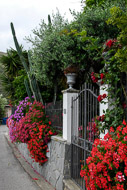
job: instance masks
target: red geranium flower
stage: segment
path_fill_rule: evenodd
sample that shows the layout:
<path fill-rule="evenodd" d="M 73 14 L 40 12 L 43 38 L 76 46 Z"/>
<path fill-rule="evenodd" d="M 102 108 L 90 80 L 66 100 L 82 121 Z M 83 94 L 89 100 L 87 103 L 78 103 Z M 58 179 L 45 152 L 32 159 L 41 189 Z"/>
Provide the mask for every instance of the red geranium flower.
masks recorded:
<path fill-rule="evenodd" d="M 109 48 L 113 45 L 114 41 L 113 40 L 109 40 L 108 42 L 107 40 L 106 46 L 110 47 Z"/>
<path fill-rule="evenodd" d="M 51 121 L 49 121 L 49 125 L 51 125 Z"/>
<path fill-rule="evenodd" d="M 105 77 L 103 73 L 101 73 L 100 76 L 101 80 L 102 79 Z"/>
<path fill-rule="evenodd" d="M 99 103 L 100 102 L 103 100 L 102 95 L 99 95 L 97 99 L 98 99 Z"/>
<path fill-rule="evenodd" d="M 127 106 L 126 103 L 123 103 L 122 106 L 124 110 Z"/>
<path fill-rule="evenodd" d="M 100 103 L 105 97 L 106 99 L 107 95 L 105 94 L 102 95 L 99 95 L 97 99 Z"/>
<path fill-rule="evenodd" d="M 101 81 L 101 85 L 105 84 L 104 83 L 104 81 Z"/>
<path fill-rule="evenodd" d="M 103 99 L 107 97 L 107 96 L 108 95 L 104 94 L 102 95 Z"/>

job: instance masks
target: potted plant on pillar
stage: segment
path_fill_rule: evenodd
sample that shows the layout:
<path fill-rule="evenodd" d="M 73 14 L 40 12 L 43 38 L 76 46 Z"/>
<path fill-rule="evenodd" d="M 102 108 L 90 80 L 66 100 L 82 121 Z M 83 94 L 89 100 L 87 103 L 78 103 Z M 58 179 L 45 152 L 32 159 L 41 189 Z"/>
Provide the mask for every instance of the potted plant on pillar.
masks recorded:
<path fill-rule="evenodd" d="M 70 89 L 73 88 L 73 84 L 74 85 L 76 81 L 76 77 L 79 71 L 79 70 L 78 66 L 72 64 L 70 65 L 66 68 L 64 69 L 64 73 L 67 79 L 67 84 L 68 84 Z"/>

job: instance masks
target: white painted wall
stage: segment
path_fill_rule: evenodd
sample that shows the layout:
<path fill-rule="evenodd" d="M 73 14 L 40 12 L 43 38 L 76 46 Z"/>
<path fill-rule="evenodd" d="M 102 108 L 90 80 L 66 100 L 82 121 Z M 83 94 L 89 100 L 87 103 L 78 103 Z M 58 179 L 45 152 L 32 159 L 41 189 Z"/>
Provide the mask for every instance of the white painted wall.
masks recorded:
<path fill-rule="evenodd" d="M 107 104 L 101 103 L 100 104 L 100 116 L 101 116 L 105 113 L 102 111 L 107 111 L 105 110 L 109 108 L 109 105 L 108 100 L 106 97 L 103 101 Z M 100 87 L 100 95 L 107 94 L 108 96 L 107 88 L 108 90 L 108 85 L 106 84 L 102 85 Z M 105 130 L 105 132 L 100 134 L 100 138 L 104 139 L 105 134 L 109 133 L 108 132 L 108 130 Z M 102 124 L 103 126 L 103 123 Z"/>

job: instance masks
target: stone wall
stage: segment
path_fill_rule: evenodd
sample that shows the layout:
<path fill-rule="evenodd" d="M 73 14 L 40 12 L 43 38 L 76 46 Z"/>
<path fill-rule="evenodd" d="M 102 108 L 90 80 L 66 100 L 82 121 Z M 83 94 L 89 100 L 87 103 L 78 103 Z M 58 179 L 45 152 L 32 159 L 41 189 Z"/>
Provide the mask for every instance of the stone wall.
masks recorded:
<path fill-rule="evenodd" d="M 50 143 L 49 144 L 49 153 L 47 154 L 48 158 L 48 161 L 42 166 L 35 162 L 32 161 L 34 160 L 30 158 L 29 152 L 25 143 L 16 143 L 17 147 L 22 154 L 26 159 L 38 173 L 44 177 L 56 190 L 63 190 L 63 179 L 67 179 L 70 178 L 70 171 L 71 153 L 71 146 L 68 144 L 67 144 L 65 140 L 58 136 L 53 136 Z"/>

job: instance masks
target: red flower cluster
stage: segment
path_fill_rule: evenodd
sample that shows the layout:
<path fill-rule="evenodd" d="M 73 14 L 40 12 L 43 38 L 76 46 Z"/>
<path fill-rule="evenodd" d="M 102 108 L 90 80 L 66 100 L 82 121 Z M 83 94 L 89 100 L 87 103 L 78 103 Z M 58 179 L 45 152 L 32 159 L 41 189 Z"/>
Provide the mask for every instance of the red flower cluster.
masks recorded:
<path fill-rule="evenodd" d="M 125 102 L 123 102 L 122 105 L 122 106 L 124 110 L 127 106 Z"/>
<path fill-rule="evenodd" d="M 92 72 L 91 74 L 91 78 L 94 83 L 98 82 L 98 80 L 102 79 L 104 79 L 105 77 L 104 73 L 99 74 Z M 105 83 L 104 82 L 103 80 L 101 81 L 101 85 Z"/>
<path fill-rule="evenodd" d="M 125 121 L 123 121 L 123 125 L 117 127 L 117 129 L 115 133 L 112 126 L 111 133 L 105 134 L 104 140 L 96 139 L 94 142 L 93 147 L 91 153 L 91 157 L 88 157 L 86 161 L 87 165 L 83 167 L 82 168 L 80 174 L 85 180 L 87 190 L 97 190 L 101 189 L 106 190 L 126 190 L 127 188 L 127 125 Z"/>
<path fill-rule="evenodd" d="M 100 102 L 108 96 L 105 94 L 101 95 L 99 95 L 97 99 L 99 102 Z"/>
<path fill-rule="evenodd" d="M 115 39 L 109 39 L 104 43 L 103 48 L 104 53 L 105 51 L 109 51 L 111 49 L 121 48 L 121 45 L 117 43 L 119 42 Z"/>
<path fill-rule="evenodd" d="M 107 46 L 110 48 L 118 41 L 116 40 L 115 40 L 109 39 L 111 40 L 107 40 L 106 45 Z"/>
<path fill-rule="evenodd" d="M 45 163 L 47 161 L 46 152 L 48 152 L 47 148 L 47 144 L 50 140 L 52 135 L 54 135 L 54 134 L 50 127 L 46 125 L 42 125 L 44 124 L 40 125 L 39 125 L 35 128 L 30 129 L 30 140 L 28 142 L 28 147 L 27 145 L 29 152 L 30 150 L 30 154 L 33 159 L 35 159 L 35 161 L 40 163 L 41 164 Z"/>
<path fill-rule="evenodd" d="M 15 133 L 15 137 L 16 137 L 15 141 L 25 143 L 27 143 L 30 138 L 30 129 L 36 128 L 39 124 L 44 122 L 45 124 L 46 122 L 46 118 L 44 112 L 43 105 L 40 103 L 35 101 L 31 106 L 28 111 L 23 118 L 22 117 L 18 123 L 17 121 L 15 128 L 16 128 Z M 47 123 L 48 125 L 48 121 L 47 119 Z"/>
<path fill-rule="evenodd" d="M 96 76 L 96 75 L 93 71 L 91 74 L 91 78 L 94 83 L 98 82 L 99 78 L 98 80 L 98 76 Z"/>
<path fill-rule="evenodd" d="M 103 48 L 103 52 L 106 52 L 112 49 L 114 50 L 122 47 L 121 44 L 120 45 L 116 39 L 109 39 L 104 43 Z"/>
<path fill-rule="evenodd" d="M 28 145 L 28 149 L 30 152 L 31 157 L 37 162 L 39 162 L 39 164 L 42 164 L 47 161 L 46 152 L 48 151 L 47 148 L 47 144 L 50 140 L 52 135 L 54 135 L 56 134 L 51 127 L 51 121 L 49 121 L 44 112 L 44 107 L 41 103 L 34 101 L 33 105 L 32 103 L 25 115 L 17 122 L 14 121 L 13 118 L 8 120 L 9 129 L 9 133 L 11 137 L 12 142 L 18 142 L 27 143 Z"/>
<path fill-rule="evenodd" d="M 105 118 L 105 115 L 101 115 L 103 116 L 98 116 L 97 115 L 96 120 L 103 122 Z"/>
<path fill-rule="evenodd" d="M 102 79 L 106 78 L 105 77 L 105 76 L 102 72 L 100 75 L 101 80 Z"/>

